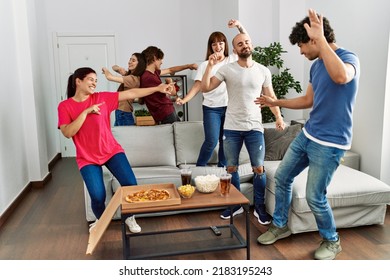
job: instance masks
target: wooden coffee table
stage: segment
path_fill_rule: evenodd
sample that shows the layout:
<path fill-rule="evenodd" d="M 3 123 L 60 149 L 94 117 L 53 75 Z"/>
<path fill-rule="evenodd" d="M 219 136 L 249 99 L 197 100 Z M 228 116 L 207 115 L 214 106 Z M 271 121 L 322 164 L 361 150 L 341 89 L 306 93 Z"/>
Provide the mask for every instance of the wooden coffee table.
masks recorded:
<path fill-rule="evenodd" d="M 250 203 L 248 199 L 232 185 L 230 189 L 230 195 L 227 197 L 220 197 L 218 188 L 215 192 L 208 194 L 200 193 L 196 191 L 191 199 L 182 199 L 181 204 L 173 205 L 127 209 L 121 208 L 121 220 L 123 247 L 123 259 L 139 259 L 163 257 L 176 255 L 198 253 L 246 248 L 247 259 L 250 259 L 250 246 L 249 211 Z M 132 233 L 128 232 L 125 222 L 126 218 L 135 214 L 142 214 L 155 213 L 167 214 L 167 212 L 178 211 L 189 214 L 195 210 L 214 210 L 223 207 L 233 207 L 240 204 L 244 209 L 246 227 L 246 238 L 243 237 L 235 226 L 233 217 L 230 218 L 230 224 L 216 225 L 222 235 L 217 235 L 211 230 L 210 225 L 204 227 L 188 228 L 151 232 Z M 162 215 L 161 219 L 165 218 Z"/>

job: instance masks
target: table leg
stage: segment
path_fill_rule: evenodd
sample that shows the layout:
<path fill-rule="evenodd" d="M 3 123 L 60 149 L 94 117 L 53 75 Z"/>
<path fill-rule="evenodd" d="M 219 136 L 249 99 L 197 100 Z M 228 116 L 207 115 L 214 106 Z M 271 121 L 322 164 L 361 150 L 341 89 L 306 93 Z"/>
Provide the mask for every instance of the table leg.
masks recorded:
<path fill-rule="evenodd" d="M 127 251 L 129 246 L 127 237 L 126 236 L 126 227 L 125 220 L 126 218 L 122 216 L 121 219 L 122 238 L 123 246 L 123 259 L 127 259 L 128 253 Z"/>
<path fill-rule="evenodd" d="M 244 208 L 246 219 L 245 217 L 246 223 L 246 234 L 247 256 L 247 260 L 250 260 L 250 227 L 249 214 L 250 216 L 249 207 L 250 209 L 249 204 L 243 206 Z"/>

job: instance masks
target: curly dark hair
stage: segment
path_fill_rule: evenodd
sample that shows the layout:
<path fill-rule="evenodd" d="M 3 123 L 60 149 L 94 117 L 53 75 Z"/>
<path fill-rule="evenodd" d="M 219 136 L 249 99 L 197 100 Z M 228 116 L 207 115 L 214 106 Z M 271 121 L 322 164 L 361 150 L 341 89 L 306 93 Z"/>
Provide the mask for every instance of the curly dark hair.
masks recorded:
<path fill-rule="evenodd" d="M 296 24 L 293 28 L 291 33 L 289 37 L 289 39 L 292 45 L 303 43 L 306 43 L 310 41 L 310 39 L 304 26 L 305 22 L 306 23 L 310 25 L 310 20 L 308 16 L 301 21 L 296 23 Z M 335 35 L 333 30 L 327 18 L 323 17 L 323 23 L 324 35 L 328 43 L 335 43 L 336 41 Z M 319 17 L 318 13 L 317 16 Z"/>

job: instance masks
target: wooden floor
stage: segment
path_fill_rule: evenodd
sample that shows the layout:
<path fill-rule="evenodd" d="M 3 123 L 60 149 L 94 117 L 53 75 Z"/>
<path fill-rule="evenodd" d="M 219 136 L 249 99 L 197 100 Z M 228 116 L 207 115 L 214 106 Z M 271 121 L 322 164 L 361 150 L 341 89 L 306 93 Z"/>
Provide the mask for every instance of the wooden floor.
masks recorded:
<path fill-rule="evenodd" d="M 99 260 L 122 259 L 122 246 L 120 226 L 120 221 L 112 221 L 93 255 L 85 255 L 89 235 L 88 230 L 88 224 L 85 219 L 84 198 L 81 177 L 77 169 L 74 158 L 63 158 L 54 166 L 52 179 L 43 189 L 34 189 L 30 192 L 10 218 L 6 221 L 0 229 L 0 259 L 7 260 Z M 339 230 L 343 249 L 336 259 L 343 260 L 390 260 L 390 212 L 388 207 L 385 224 Z M 315 249 L 319 246 L 321 240 L 318 232 L 295 234 L 272 245 L 264 246 L 255 243 L 258 235 L 266 231 L 267 227 L 259 225 L 251 214 L 251 259 L 266 260 L 311 260 Z M 149 218 L 138 218 L 137 221 L 144 230 L 160 230 L 178 228 L 189 226 L 218 225 L 225 222 L 220 219 L 218 211 Z M 246 258 L 244 249 L 211 253 L 177 256 L 166 259 L 179 259 L 186 260 L 190 259 L 203 260 L 229 259 L 233 260 Z M 244 234 L 244 215 L 239 215 L 235 220 L 240 231 Z"/>

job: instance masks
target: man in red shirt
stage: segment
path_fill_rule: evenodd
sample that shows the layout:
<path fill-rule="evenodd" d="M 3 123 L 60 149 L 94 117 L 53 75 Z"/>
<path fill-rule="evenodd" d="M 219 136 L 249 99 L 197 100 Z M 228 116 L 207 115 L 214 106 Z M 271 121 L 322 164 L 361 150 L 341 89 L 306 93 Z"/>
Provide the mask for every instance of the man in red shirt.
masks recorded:
<path fill-rule="evenodd" d="M 160 76 L 169 74 L 172 75 L 185 69 L 196 70 L 197 68 L 197 64 L 189 64 L 163 69 L 160 68 L 163 62 L 164 54 L 162 50 L 154 46 L 150 46 L 142 52 L 145 58 L 147 66 L 145 72 L 141 75 L 140 86 L 141 88 L 145 88 L 157 86 L 161 84 Z M 156 92 L 142 99 L 143 100 L 157 124 L 166 124 L 175 122 L 180 120 L 175 110 L 174 105 L 170 98 L 164 93 L 160 92 Z"/>

